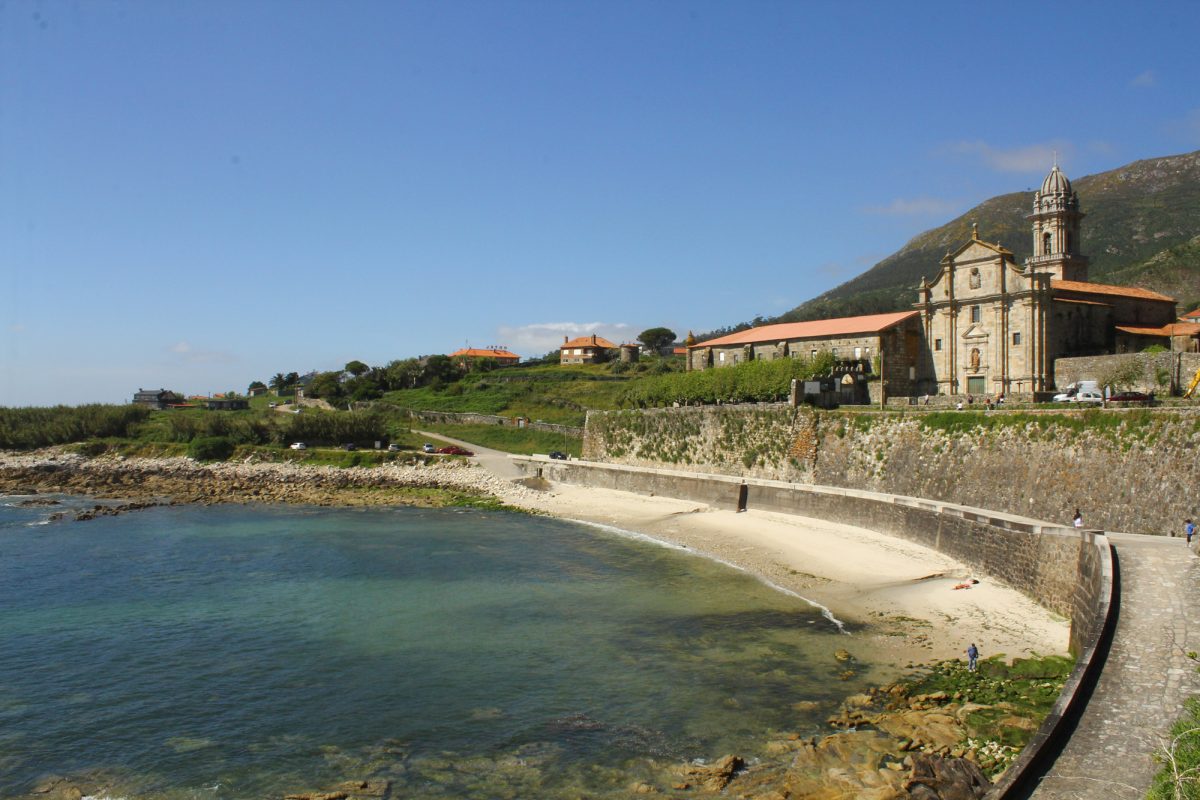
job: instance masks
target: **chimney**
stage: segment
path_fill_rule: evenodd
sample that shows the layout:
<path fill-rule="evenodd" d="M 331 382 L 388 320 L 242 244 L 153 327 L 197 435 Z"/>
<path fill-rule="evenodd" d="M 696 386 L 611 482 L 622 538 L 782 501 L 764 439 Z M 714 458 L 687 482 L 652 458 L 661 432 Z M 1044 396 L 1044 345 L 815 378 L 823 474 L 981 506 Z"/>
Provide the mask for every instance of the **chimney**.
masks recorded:
<path fill-rule="evenodd" d="M 593 346 L 597 345 L 597 338 L 596 334 L 593 333 L 591 338 L 592 340 L 592 344 Z"/>
<path fill-rule="evenodd" d="M 564 345 L 569 341 L 569 337 L 565 335 L 564 336 Z"/>

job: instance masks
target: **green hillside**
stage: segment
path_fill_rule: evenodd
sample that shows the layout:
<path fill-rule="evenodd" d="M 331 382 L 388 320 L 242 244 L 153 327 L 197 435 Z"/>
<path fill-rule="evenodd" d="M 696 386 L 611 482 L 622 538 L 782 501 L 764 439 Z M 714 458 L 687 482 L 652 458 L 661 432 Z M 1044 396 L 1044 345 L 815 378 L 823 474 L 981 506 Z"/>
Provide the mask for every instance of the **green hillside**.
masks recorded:
<path fill-rule="evenodd" d="M 1200 298 L 1200 261 L 1196 239 L 1200 232 L 1200 151 L 1187 154 L 1140 161 L 1111 171 L 1072 180 L 1086 216 L 1082 224 L 1082 250 L 1091 260 L 1090 278 L 1095 281 L 1149 288 L 1177 298 L 1185 305 Z M 910 307 L 916 298 L 915 287 L 922 277 L 934 278 L 944 255 L 970 238 L 972 222 L 978 222 L 980 238 L 1001 244 L 1015 253 L 1019 262 L 1030 255 L 1032 245 L 1026 216 L 1032 210 L 1033 192 L 1018 192 L 989 199 L 949 223 L 916 236 L 901 249 L 861 275 L 771 321 L 795 321 L 900 310 Z"/>

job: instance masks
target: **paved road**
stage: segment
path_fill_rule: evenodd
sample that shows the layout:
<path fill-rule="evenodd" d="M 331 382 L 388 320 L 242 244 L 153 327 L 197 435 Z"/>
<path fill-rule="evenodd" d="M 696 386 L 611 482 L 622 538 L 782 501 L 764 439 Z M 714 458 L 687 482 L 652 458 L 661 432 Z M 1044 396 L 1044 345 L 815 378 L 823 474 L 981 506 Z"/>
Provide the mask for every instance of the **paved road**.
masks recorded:
<path fill-rule="evenodd" d="M 1184 700 L 1200 691 L 1200 675 L 1185 653 L 1200 650 L 1200 623 L 1191 623 L 1190 616 L 1200 598 L 1200 560 L 1191 554 L 1182 539 L 1113 533 L 1108 535 L 1116 548 L 1120 587 L 1119 617 L 1108 658 L 1094 692 L 1068 743 L 1031 797 L 1037 800 L 1081 800 L 1104 797 L 1119 800 L 1143 798 L 1158 767 L 1152 757 L 1182 711 Z"/>
<path fill-rule="evenodd" d="M 480 446 L 474 443 L 454 439 L 438 433 L 413 430 L 412 432 L 426 438 L 437 439 L 469 449 L 476 454 L 470 459 L 477 463 L 497 476 L 511 481 L 525 476 L 513 463 L 508 453 Z"/>

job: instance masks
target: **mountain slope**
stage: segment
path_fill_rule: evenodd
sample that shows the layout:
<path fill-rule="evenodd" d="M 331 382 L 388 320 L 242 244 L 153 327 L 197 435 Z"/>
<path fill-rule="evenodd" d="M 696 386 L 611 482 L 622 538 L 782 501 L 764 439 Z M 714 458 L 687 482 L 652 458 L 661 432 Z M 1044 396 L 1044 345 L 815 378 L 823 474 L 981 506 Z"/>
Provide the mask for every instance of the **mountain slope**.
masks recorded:
<path fill-rule="evenodd" d="M 1146 287 L 1188 302 L 1200 298 L 1200 245 L 1194 240 L 1200 232 L 1200 151 L 1187 154 L 1139 161 L 1110 171 L 1071 181 L 1086 216 L 1081 225 L 1081 249 L 1091 260 L 1090 277 L 1093 281 Z M 916 299 L 916 287 L 922 276 L 931 279 L 937 274 L 942 256 L 970 238 L 972 222 L 978 222 L 981 239 L 999 243 L 1015 253 L 1019 263 L 1030 255 L 1032 243 L 1029 224 L 1024 218 L 1032 210 L 1033 192 L 1018 192 L 989 199 L 949 223 L 916 236 L 901 249 L 862 274 L 784 314 L 774 321 L 796 321 L 907 309 Z"/>

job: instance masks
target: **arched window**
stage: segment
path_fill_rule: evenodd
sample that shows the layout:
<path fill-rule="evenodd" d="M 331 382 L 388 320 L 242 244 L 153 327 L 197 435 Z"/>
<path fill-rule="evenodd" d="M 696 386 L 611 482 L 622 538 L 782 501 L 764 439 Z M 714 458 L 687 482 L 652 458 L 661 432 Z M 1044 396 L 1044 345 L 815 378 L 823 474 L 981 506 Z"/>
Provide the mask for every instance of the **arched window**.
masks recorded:
<path fill-rule="evenodd" d="M 1052 255 L 1052 233 L 1046 232 L 1043 236 L 1043 255 Z"/>

